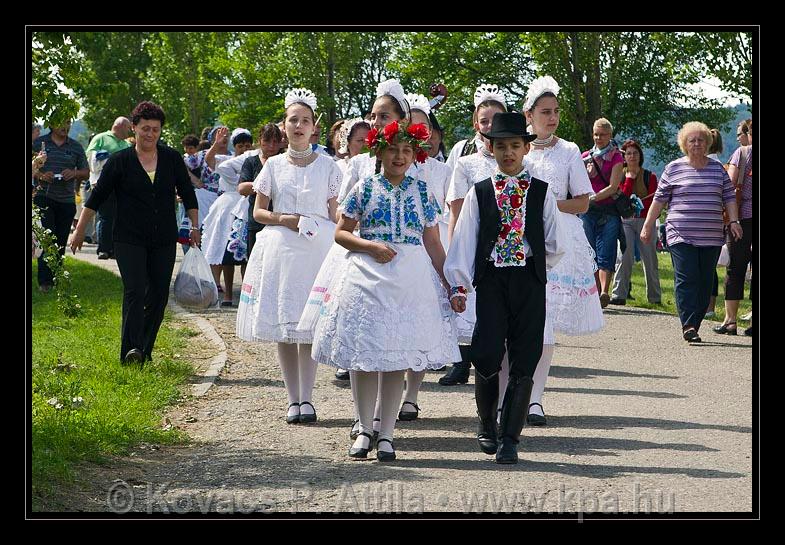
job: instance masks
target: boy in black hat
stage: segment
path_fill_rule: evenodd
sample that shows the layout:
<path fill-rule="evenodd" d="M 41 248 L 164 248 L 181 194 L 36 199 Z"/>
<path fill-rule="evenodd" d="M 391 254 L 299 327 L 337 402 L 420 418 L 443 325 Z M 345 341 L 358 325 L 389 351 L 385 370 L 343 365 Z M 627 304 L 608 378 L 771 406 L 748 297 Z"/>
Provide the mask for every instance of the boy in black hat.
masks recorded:
<path fill-rule="evenodd" d="M 519 113 L 496 113 L 493 119 L 492 130 L 483 136 L 490 140 L 498 167 L 495 175 L 474 185 L 466 196 L 444 267 L 445 276 L 451 286 L 451 304 L 456 313 L 465 310 L 466 292 L 477 289 L 476 321 L 470 352 L 475 369 L 475 393 L 480 423 L 478 437 L 481 450 L 487 454 L 496 454 L 496 462 L 506 464 L 518 463 L 517 446 L 526 415 L 533 382 L 532 378 L 542 351 L 545 320 L 545 299 L 546 269 L 555 265 L 563 255 L 564 241 L 558 227 L 556 201 L 545 182 L 531 177 L 523 166 L 523 159 L 536 136 L 526 133 L 524 117 Z M 504 396 L 498 438 L 496 424 L 496 411 L 499 393 L 499 372 L 506 349 L 508 353 L 510 370 L 509 382 Z"/>

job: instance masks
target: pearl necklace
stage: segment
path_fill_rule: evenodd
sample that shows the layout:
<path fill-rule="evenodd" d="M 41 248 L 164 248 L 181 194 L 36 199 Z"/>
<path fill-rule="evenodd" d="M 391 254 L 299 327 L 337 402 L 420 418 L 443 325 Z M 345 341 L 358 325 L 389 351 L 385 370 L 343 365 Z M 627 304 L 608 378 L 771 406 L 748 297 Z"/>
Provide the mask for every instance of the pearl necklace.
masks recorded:
<path fill-rule="evenodd" d="M 312 155 L 314 152 L 310 144 L 306 150 L 300 151 L 295 150 L 289 146 L 287 149 L 287 155 L 293 159 L 303 159 L 307 158 Z"/>
<path fill-rule="evenodd" d="M 553 142 L 553 140 L 556 138 L 554 133 L 549 138 L 545 139 L 536 139 L 532 142 L 534 145 L 541 146 L 546 146 Z"/>

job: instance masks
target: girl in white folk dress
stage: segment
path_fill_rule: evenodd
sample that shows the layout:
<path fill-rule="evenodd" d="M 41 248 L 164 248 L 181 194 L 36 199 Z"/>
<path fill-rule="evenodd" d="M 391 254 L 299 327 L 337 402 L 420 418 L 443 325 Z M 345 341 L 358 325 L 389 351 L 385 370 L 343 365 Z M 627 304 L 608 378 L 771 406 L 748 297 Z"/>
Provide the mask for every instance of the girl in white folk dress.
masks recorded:
<path fill-rule="evenodd" d="M 307 89 L 293 89 L 285 97 L 285 130 L 288 140 L 288 153 L 269 158 L 254 182 L 254 188 L 257 194 L 253 215 L 256 221 L 267 225 L 258 235 L 248 264 L 237 315 L 237 336 L 244 340 L 277 342 L 279 359 L 289 402 L 287 423 L 310 423 L 316 421 L 316 413 L 311 400 L 316 374 L 316 363 L 310 358 L 312 333 L 296 329 L 318 271 L 333 242 L 335 226 L 333 220 L 337 206 L 337 195 L 341 178 L 340 169 L 330 157 L 314 152 L 309 142 L 314 130 L 314 113 L 317 98 Z M 274 212 L 267 211 L 271 199 Z"/>
<path fill-rule="evenodd" d="M 410 111 L 403 88 L 397 80 L 391 79 L 379 83 L 376 90 L 376 98 L 372 106 L 370 117 L 370 126 L 378 131 L 393 121 L 403 121 L 410 122 Z M 336 242 L 330 250 L 316 279 L 298 328 L 312 332 L 328 286 L 333 276 L 344 268 L 349 251 Z M 382 164 L 373 153 L 361 153 L 350 159 L 345 170 L 337 202 L 342 202 L 351 189 L 360 181 L 381 172 Z M 383 380 L 380 380 L 378 397 L 373 424 L 374 430 L 378 435 L 381 418 L 381 408 L 380 401 Z M 355 403 L 354 407 L 354 421 L 349 433 L 351 440 L 356 439 L 360 429 L 359 414 Z M 356 382 L 351 382 L 352 399 L 357 399 Z M 416 173 L 416 168 L 413 164 L 406 173 L 413 177 Z M 339 369 L 335 377 L 340 377 L 343 370 Z M 336 214 L 335 221 L 340 219 Z"/>
<path fill-rule="evenodd" d="M 376 448 L 378 461 L 395 460 L 393 434 L 406 372 L 440 368 L 445 361 L 455 361 L 459 354 L 456 334 L 442 270 L 445 256 L 438 229 L 438 206 L 425 181 L 412 178 L 407 173 L 416 158 L 424 162 L 427 156 L 428 129 L 422 125 L 405 125 L 392 122 L 380 132 L 374 129 L 368 135 L 369 146 L 383 162 L 384 174 L 375 174 L 354 185 L 338 209 L 341 215 L 334 239 L 349 251 L 345 264 L 333 275 L 321 304 L 314 332 L 313 356 L 318 362 L 350 370 L 360 422 L 360 432 L 348 454 L 355 459 L 365 459 L 372 448 L 374 408 L 379 397 L 381 406 L 381 424 Z M 359 223 L 359 236 L 352 233 Z M 381 382 L 381 397 L 377 393 Z"/>
<path fill-rule="evenodd" d="M 495 114 L 507 111 L 505 98 L 496 85 L 482 84 L 477 87 L 474 97 L 474 107 L 473 121 L 477 136 L 475 140 L 477 149 L 474 153 L 457 158 L 446 198 L 450 208 L 450 216 L 448 234 L 450 242 L 462 208 L 465 196 L 473 185 L 485 179 L 493 176 L 497 168 L 497 164 L 487 140 L 480 133 L 489 133 L 492 129 L 492 121 Z M 466 310 L 456 316 L 456 325 L 458 329 L 459 340 L 462 344 L 462 360 L 454 365 L 440 381 L 440 384 L 448 386 L 467 382 L 469 378 L 470 363 L 468 356 L 468 349 L 472 339 L 476 317 L 475 311 L 476 293 L 470 292 L 466 304 Z M 510 368 L 505 355 L 500 373 L 501 386 L 505 387 Z M 503 400 L 499 399 L 499 409 Z"/>
<path fill-rule="evenodd" d="M 588 210 L 589 196 L 594 194 L 578 146 L 555 135 L 559 122 L 558 84 L 551 76 L 536 78 L 529 87 L 523 108 L 527 121 L 538 138 L 532 142 L 532 146 L 526 158 L 526 165 L 531 175 L 548 183 L 550 190 L 557 199 L 560 227 L 566 234 L 567 249 L 563 258 L 548 274 L 546 289 L 546 321 L 542 356 L 536 369 L 527 420 L 528 425 L 546 425 L 546 420 L 541 402 L 554 351 L 554 330 L 570 335 L 587 335 L 601 330 L 605 325 L 594 276 L 597 269 L 593 251 L 587 239 L 580 218 L 576 215 Z"/>

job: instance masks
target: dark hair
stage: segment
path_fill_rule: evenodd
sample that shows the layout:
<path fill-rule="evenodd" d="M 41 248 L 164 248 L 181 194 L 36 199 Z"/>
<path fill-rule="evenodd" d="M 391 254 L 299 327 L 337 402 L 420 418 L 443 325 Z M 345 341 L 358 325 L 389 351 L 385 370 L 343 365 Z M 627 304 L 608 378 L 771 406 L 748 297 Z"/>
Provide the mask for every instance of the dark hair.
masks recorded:
<path fill-rule="evenodd" d="M 439 149 L 442 155 L 446 155 L 445 151 L 444 140 L 443 136 L 444 132 L 439 123 L 435 115 L 431 111 L 429 114 L 429 119 L 431 123 L 432 130 L 438 131 L 442 138 L 440 144 Z"/>
<path fill-rule="evenodd" d="M 395 97 L 389 94 L 385 94 L 376 98 L 373 103 L 381 99 L 387 99 L 391 102 L 396 113 L 399 116 L 400 120 L 404 120 L 411 121 L 410 110 L 407 105 L 408 114 L 403 107 Z"/>
<path fill-rule="evenodd" d="M 472 116 L 472 122 L 475 123 L 477 122 L 478 113 L 480 108 L 487 107 L 493 107 L 500 108 L 504 112 L 508 111 L 506 105 L 496 100 L 489 99 L 482 102 L 475 107 L 474 112 Z"/>
<path fill-rule="evenodd" d="M 241 143 L 248 142 L 252 143 L 253 139 L 251 135 L 247 133 L 243 132 L 236 135 L 232 140 L 232 145 L 235 146 Z"/>
<path fill-rule="evenodd" d="M 639 154 L 640 160 L 638 165 L 642 167 L 644 163 L 644 154 L 641 146 L 636 140 L 632 139 L 627 139 L 622 145 L 620 149 L 623 153 L 628 147 L 635 147 Z"/>
<path fill-rule="evenodd" d="M 331 155 L 335 155 L 336 151 L 333 145 L 333 140 L 335 135 L 346 121 L 345 119 L 339 119 L 332 125 L 329 131 L 326 146 L 327 151 Z"/>
<path fill-rule="evenodd" d="M 540 99 L 544 97 L 550 97 L 557 98 L 555 94 L 551 92 L 545 92 L 536 99 L 532 105 L 529 111 L 530 111 L 535 108 Z"/>
<path fill-rule="evenodd" d="M 314 110 L 307 104 L 303 102 L 295 102 L 291 104 L 285 110 L 284 123 L 288 115 L 288 110 L 291 106 L 298 105 L 304 106 L 311 112 L 312 116 L 312 121 L 315 127 L 316 125 L 316 118 Z"/>
<path fill-rule="evenodd" d="M 197 150 L 197 151 L 208 150 L 210 149 L 211 145 L 209 141 L 205 139 L 201 140 L 198 145 Z"/>
<path fill-rule="evenodd" d="M 208 136 L 213 127 L 212 126 L 208 126 L 203 128 L 200 134 L 199 139 L 200 141 L 204 140 L 208 140 Z"/>
<path fill-rule="evenodd" d="M 190 134 L 184 137 L 181 141 L 181 146 L 185 147 L 189 146 L 198 147 L 200 140 L 196 135 Z"/>
<path fill-rule="evenodd" d="M 137 125 L 142 119 L 147 120 L 159 120 L 162 128 L 165 122 L 165 114 L 161 107 L 154 103 L 149 101 L 143 101 L 138 104 L 131 113 L 131 120 L 134 125 Z"/>
<path fill-rule="evenodd" d="M 274 141 L 276 140 L 280 142 L 282 140 L 282 136 L 280 128 L 275 123 L 269 122 L 261 127 L 259 133 L 259 137 L 260 141 Z"/>
<path fill-rule="evenodd" d="M 711 132 L 713 140 L 708 149 L 708 154 L 716 153 L 718 154 L 723 152 L 723 147 L 722 138 L 720 132 L 716 129 L 711 129 L 710 133 Z"/>
<path fill-rule="evenodd" d="M 370 131 L 371 127 L 370 123 L 367 121 L 363 120 L 363 121 L 358 122 L 352 127 L 350 131 L 347 135 L 347 141 L 351 140 L 352 136 L 356 129 L 362 126 L 366 128 Z"/>

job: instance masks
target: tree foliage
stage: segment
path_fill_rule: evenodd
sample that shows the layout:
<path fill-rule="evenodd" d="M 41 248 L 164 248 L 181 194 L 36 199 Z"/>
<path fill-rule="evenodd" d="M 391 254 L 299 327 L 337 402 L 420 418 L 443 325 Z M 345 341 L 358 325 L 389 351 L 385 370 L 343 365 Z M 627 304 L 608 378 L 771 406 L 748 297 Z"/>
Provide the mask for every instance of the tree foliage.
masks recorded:
<path fill-rule="evenodd" d="M 32 106 L 32 119 L 43 119 L 49 126 L 57 126 L 68 120 L 76 118 L 79 111 L 79 103 L 68 89 L 77 89 L 84 86 L 83 74 L 81 70 L 79 54 L 66 34 L 51 32 L 38 32 L 32 34 L 31 46 Z"/>

